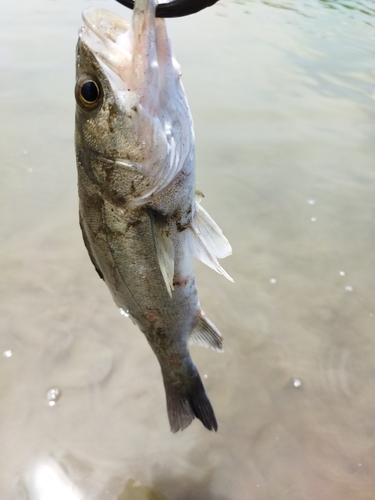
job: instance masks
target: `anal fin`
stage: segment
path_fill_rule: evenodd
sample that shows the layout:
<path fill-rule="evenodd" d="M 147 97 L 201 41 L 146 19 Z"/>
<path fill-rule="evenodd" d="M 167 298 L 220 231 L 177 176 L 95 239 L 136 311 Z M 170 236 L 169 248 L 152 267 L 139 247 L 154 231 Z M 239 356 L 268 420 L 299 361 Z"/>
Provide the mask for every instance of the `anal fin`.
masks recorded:
<path fill-rule="evenodd" d="M 221 334 L 214 324 L 203 314 L 194 328 L 190 334 L 189 339 L 189 345 L 197 345 L 210 348 L 218 352 L 224 352 L 222 346 L 223 339 Z"/>

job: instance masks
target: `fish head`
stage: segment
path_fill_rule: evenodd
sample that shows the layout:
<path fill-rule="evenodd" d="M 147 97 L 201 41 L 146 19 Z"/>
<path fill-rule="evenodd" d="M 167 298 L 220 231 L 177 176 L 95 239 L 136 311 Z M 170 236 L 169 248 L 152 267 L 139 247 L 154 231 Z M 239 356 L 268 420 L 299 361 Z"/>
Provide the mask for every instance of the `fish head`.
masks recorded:
<path fill-rule="evenodd" d="M 75 91 L 77 105 L 76 120 L 76 141 L 79 147 L 87 148 L 96 155 L 134 168 L 149 180 L 143 193 L 139 194 L 135 204 L 145 203 L 169 185 L 180 171 L 189 165 L 194 154 L 194 136 L 192 120 L 182 84 L 180 68 L 172 53 L 164 19 L 155 18 L 155 0 L 137 0 L 130 25 L 120 17 L 103 9 L 89 9 L 83 12 L 83 22 L 77 46 L 77 75 Z"/>

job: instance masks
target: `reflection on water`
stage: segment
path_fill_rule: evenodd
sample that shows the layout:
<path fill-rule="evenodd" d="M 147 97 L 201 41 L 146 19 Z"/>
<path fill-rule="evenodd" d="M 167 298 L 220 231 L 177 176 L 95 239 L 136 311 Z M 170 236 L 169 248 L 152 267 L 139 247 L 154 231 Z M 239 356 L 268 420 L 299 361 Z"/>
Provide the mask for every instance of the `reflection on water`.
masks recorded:
<path fill-rule="evenodd" d="M 297 12 L 303 16 L 315 18 L 320 17 L 321 13 L 318 8 L 317 2 L 321 2 L 323 7 L 340 11 L 343 16 L 347 16 L 357 22 L 364 22 L 371 26 L 374 26 L 374 22 L 375 10 L 373 0 L 366 0 L 362 1 L 356 0 L 317 0 L 315 3 L 310 0 L 285 0 L 281 2 L 278 0 L 248 0 L 251 2 L 258 2 L 260 1 L 265 5 L 280 9 L 291 10 Z"/>
<path fill-rule="evenodd" d="M 0 37 L 1 175 L 1 245 L 0 428 L 1 438 L 0 499 L 14 500 L 72 499 L 109 500 L 209 500 L 312 500 L 374 500 L 375 483 L 375 397 L 374 357 L 375 353 L 374 236 L 375 205 L 374 136 L 374 4 L 368 0 L 221 1 L 218 5 L 193 17 L 168 22 L 195 121 L 198 187 L 205 193 L 204 205 L 230 239 L 235 254 L 225 263 L 234 285 L 197 263 L 199 291 L 203 309 L 222 330 L 225 340 L 225 355 L 194 347 L 194 355 L 220 422 L 218 434 L 208 433 L 198 421 L 176 436 L 169 432 L 160 369 L 145 340 L 130 320 L 118 313 L 106 288 L 97 277 L 87 257 L 78 226 L 73 130 L 74 50 L 82 9 L 96 4 L 120 13 L 125 11 L 113 1 L 32 0 L 22 5 L 6 0 L 2 8 Z"/>
<path fill-rule="evenodd" d="M 325 7 L 333 9 L 337 9 L 343 12 L 348 11 L 354 11 L 354 16 L 350 16 L 356 19 L 358 14 L 363 14 L 367 16 L 374 16 L 375 12 L 374 3 L 369 0 L 362 1 L 354 0 L 318 0 L 323 3 Z M 373 20 L 369 19 L 366 21 L 371 25 L 373 25 Z"/>
<path fill-rule="evenodd" d="M 83 497 L 76 489 L 72 481 L 56 463 L 50 459 L 49 461 L 37 465 L 31 475 L 28 487 L 31 494 L 31 498 L 37 500 L 81 500 Z"/>

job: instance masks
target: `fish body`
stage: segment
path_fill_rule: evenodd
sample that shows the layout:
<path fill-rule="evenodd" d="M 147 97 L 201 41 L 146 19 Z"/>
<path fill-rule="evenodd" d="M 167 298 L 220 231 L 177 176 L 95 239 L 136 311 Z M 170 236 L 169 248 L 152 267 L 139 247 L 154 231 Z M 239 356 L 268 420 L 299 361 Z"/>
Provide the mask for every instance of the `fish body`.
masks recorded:
<path fill-rule="evenodd" d="M 222 351 L 222 335 L 200 309 L 193 266 L 193 255 L 230 279 L 216 259 L 231 254 L 230 245 L 219 228 L 198 202 L 201 195 L 195 193 L 195 169 L 194 136 L 192 119 L 180 78 L 180 69 L 172 54 L 164 20 L 155 18 L 154 0 L 136 0 L 131 27 L 118 16 L 101 9 L 84 11 L 84 24 L 77 44 L 76 119 L 76 152 L 78 176 L 80 225 L 88 253 L 99 275 L 106 283 L 118 307 L 131 317 L 146 337 L 160 364 L 166 393 L 169 420 L 172 432 L 184 429 L 197 416 L 209 430 L 217 430 L 216 419 L 197 370 L 190 357 L 188 344 L 198 344 Z"/>

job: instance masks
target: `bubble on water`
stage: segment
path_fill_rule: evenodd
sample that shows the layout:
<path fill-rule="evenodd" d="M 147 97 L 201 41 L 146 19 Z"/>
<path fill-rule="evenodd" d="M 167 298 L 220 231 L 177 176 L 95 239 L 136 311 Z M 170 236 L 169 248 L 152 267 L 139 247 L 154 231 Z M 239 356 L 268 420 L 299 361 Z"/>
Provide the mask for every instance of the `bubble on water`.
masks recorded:
<path fill-rule="evenodd" d="M 27 171 L 30 173 L 34 172 L 33 171 L 33 170 L 30 166 L 28 169 L 27 167 Z"/>
<path fill-rule="evenodd" d="M 46 394 L 46 396 L 48 403 L 49 406 L 54 406 L 59 399 L 61 394 L 59 388 L 55 387 L 50 389 L 49 389 Z"/>
<path fill-rule="evenodd" d="M 351 292 L 354 290 L 352 286 L 349 285 L 345 287 L 345 290 Z"/>
<path fill-rule="evenodd" d="M 296 388 L 300 388 L 302 385 L 302 383 L 300 379 L 294 379 L 293 382 L 293 386 Z"/>
<path fill-rule="evenodd" d="M 206 374 L 204 374 L 204 379 L 208 379 L 208 375 Z"/>
<path fill-rule="evenodd" d="M 340 276 L 344 276 L 347 274 L 343 271 L 341 271 L 339 272 Z"/>
<path fill-rule="evenodd" d="M 11 357 L 12 356 L 12 352 L 9 348 L 7 351 L 6 349 L 3 353 L 3 356 L 7 358 Z"/>
<path fill-rule="evenodd" d="M 272 278 L 269 280 L 271 284 L 275 284 L 277 282 L 276 278 Z"/>
<path fill-rule="evenodd" d="M 120 308 L 119 310 L 121 315 L 125 317 L 129 317 L 129 311 L 127 310 L 125 311 L 124 309 Z"/>
<path fill-rule="evenodd" d="M 315 199 L 309 199 L 308 202 L 309 205 L 315 205 L 316 201 Z"/>
<path fill-rule="evenodd" d="M 26 155 L 28 154 L 28 150 L 27 149 L 23 149 L 22 152 L 25 156 Z"/>
<path fill-rule="evenodd" d="M 310 218 L 311 222 L 316 222 L 317 221 L 317 217 L 312 217 Z"/>
<path fill-rule="evenodd" d="M 369 313 L 369 316 L 372 317 L 374 316 L 374 313 Z"/>

